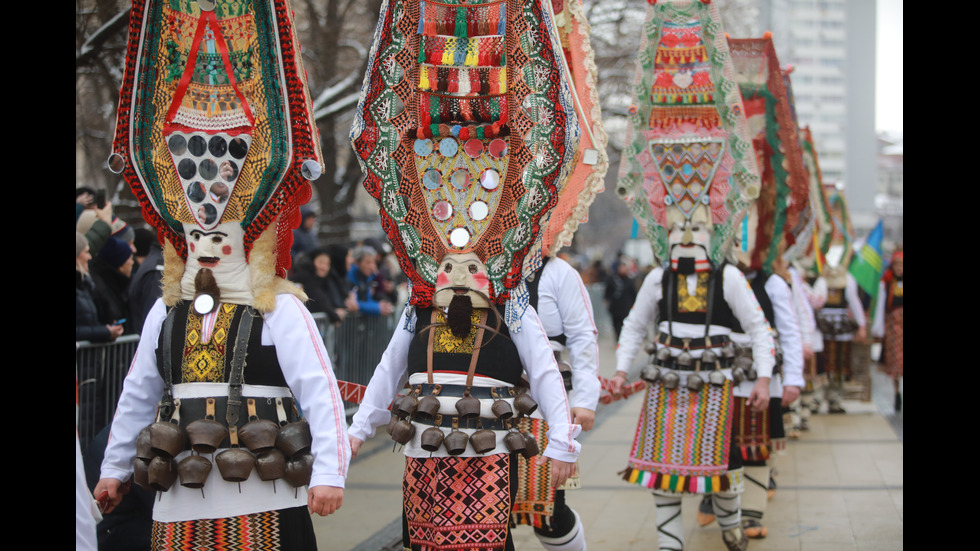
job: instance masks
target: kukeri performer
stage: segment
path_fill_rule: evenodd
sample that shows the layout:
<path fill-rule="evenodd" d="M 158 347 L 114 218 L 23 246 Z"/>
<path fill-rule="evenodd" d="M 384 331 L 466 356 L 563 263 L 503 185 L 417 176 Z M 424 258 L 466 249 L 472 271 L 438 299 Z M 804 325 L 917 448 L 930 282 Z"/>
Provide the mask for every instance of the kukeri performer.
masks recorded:
<path fill-rule="evenodd" d="M 903 283 L 904 267 L 903 250 L 898 250 L 893 253 L 889 267 L 885 272 L 880 283 L 872 333 L 875 338 L 884 338 L 883 347 L 881 352 L 887 372 L 894 380 L 895 399 L 894 406 L 896 411 L 901 410 L 902 400 L 900 390 L 900 383 L 903 372 L 904 339 L 903 334 Z"/>
<path fill-rule="evenodd" d="M 161 492 L 154 506 L 153 549 L 175 549 L 191 541 L 200 549 L 317 549 L 310 514 L 330 515 L 341 506 L 350 453 L 342 402 L 324 343 L 297 287 L 283 279 L 288 268 L 291 230 L 299 225 L 299 206 L 312 195 L 308 180 L 317 177 L 323 164 L 288 3 L 277 1 L 215 3 L 203 1 L 178 5 L 136 1 L 130 20 L 130 40 L 110 169 L 123 175 L 143 207 L 143 215 L 164 237 L 163 296 L 150 311 L 118 405 L 95 494 L 112 510 L 128 487 L 129 479 Z M 249 69 L 233 70 L 233 59 L 252 58 Z M 203 66 L 217 68 L 217 76 L 201 70 Z"/>
<path fill-rule="evenodd" d="M 414 549 L 514 549 L 509 527 L 517 479 L 517 455 L 551 466 L 552 486 L 561 485 L 572 472 L 581 446 L 574 440 L 582 428 L 573 422 L 558 366 L 539 319 L 530 305 L 524 279 L 539 266 L 523 262 L 541 246 L 537 236 L 572 168 L 581 133 L 550 12 L 540 0 L 509 0 L 480 3 L 390 0 L 383 5 L 350 139 L 365 171 L 365 189 L 378 201 L 382 225 L 411 287 L 410 302 L 367 389 L 349 433 L 354 451 L 382 425 L 389 425 L 391 436 L 405 447 L 403 547 Z M 549 423 L 548 445 L 537 454 L 538 442 L 516 429 L 517 420 L 539 408 Z M 407 381 L 409 393 L 387 408 Z M 529 387 L 521 385 L 521 372 L 527 372 Z"/>
<path fill-rule="evenodd" d="M 619 391 L 651 325 L 657 333 L 651 359 L 641 375 L 649 384 L 623 479 L 655 491 L 659 550 L 679 551 L 684 548 L 681 496 L 711 494 L 725 545 L 732 551 L 746 549 L 749 542 L 740 525 L 739 498 L 743 482 L 740 456 L 731 445 L 734 385 L 741 382 L 732 363 L 734 351 L 729 338 L 737 321 L 751 338 L 756 378 L 748 400 L 757 412 L 767 408 L 774 358 L 773 343 L 765 318 L 741 271 L 724 261 L 740 222 L 750 204 L 759 194 L 759 173 L 746 127 L 745 113 L 716 4 L 703 2 L 658 2 L 650 6 L 637 68 L 636 96 L 628 118 L 627 135 L 617 189 L 650 239 L 659 265 L 645 278 L 619 340 L 614 392 Z"/>

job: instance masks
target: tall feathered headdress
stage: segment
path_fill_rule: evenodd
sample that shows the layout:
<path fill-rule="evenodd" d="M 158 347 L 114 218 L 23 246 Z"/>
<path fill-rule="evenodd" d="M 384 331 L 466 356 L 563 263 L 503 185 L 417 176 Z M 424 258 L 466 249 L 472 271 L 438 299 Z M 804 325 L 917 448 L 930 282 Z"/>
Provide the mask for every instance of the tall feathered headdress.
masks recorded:
<path fill-rule="evenodd" d="M 750 137 L 747 133 L 744 110 L 717 6 L 713 3 L 694 1 L 656 2 L 649 6 L 637 64 L 634 102 L 627 118 L 627 133 L 616 191 L 627 203 L 651 242 L 656 257 L 662 262 L 668 257 L 666 209 L 675 207 L 688 219 L 701 204 L 710 210 L 713 232 L 710 257 L 714 262 L 722 262 L 749 204 L 759 194 L 759 177 Z"/>
<path fill-rule="evenodd" d="M 143 217 L 160 231 L 181 258 L 187 258 L 187 243 L 182 224 L 193 224 L 207 231 L 220 223 L 237 222 L 243 228 L 245 250 L 248 255 L 263 233 L 272 248 L 264 270 L 283 278 L 290 262 L 291 229 L 299 226 L 299 208 L 312 194 L 308 180 L 317 178 L 322 170 L 319 136 L 311 114 L 311 103 L 288 0 L 199 0 L 195 2 L 134 1 L 130 17 L 129 40 L 110 169 L 122 175 L 143 207 Z"/>
<path fill-rule="evenodd" d="M 412 286 L 411 305 L 431 305 L 439 261 L 447 254 L 473 252 L 488 268 L 491 301 L 502 305 L 524 278 L 523 259 L 537 243 L 543 216 L 555 206 L 578 149 L 580 130 L 550 11 L 541 0 L 488 0 L 479 2 L 455 0 L 385 0 L 377 28 L 350 140 L 365 172 L 365 189 L 378 201 L 382 225 Z"/>

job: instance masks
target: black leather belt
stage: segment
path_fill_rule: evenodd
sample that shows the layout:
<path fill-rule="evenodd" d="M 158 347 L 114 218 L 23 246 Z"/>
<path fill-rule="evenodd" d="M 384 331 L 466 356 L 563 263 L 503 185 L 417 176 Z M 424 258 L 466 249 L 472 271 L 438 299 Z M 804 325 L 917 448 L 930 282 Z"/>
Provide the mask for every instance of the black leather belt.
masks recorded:
<path fill-rule="evenodd" d="M 435 395 L 441 397 L 463 397 L 466 389 L 466 385 L 446 384 L 431 384 L 426 383 L 419 385 L 410 385 L 412 389 L 422 388 L 419 396 Z M 515 387 L 484 387 L 472 386 L 470 389 L 470 395 L 479 399 L 510 398 L 516 395 L 511 392 Z M 495 391 L 496 396 L 492 395 Z"/>
<path fill-rule="evenodd" d="M 452 428 L 453 420 L 458 418 L 458 416 L 448 415 L 437 415 L 435 419 L 414 417 L 412 420 L 420 424 L 445 428 Z M 516 417 L 506 422 L 498 419 L 481 418 L 482 429 L 495 430 L 508 430 L 512 424 L 516 427 Z M 460 419 L 457 424 L 458 428 L 478 429 L 481 428 L 476 419 L 472 419 L 468 421 Z"/>
<path fill-rule="evenodd" d="M 256 414 L 259 419 L 269 420 L 278 423 L 278 417 L 276 403 L 277 398 L 244 396 L 240 408 L 237 425 L 239 430 L 250 421 L 247 406 L 247 399 L 254 398 Z M 180 426 L 185 429 L 192 421 L 206 418 L 206 403 L 208 398 L 181 398 L 180 403 Z M 225 424 L 228 396 L 216 396 L 214 421 Z M 283 407 L 287 417 L 287 421 L 292 422 L 298 420 L 293 409 L 293 398 L 282 397 Z M 230 447 L 230 442 L 226 436 L 220 447 Z"/>
<path fill-rule="evenodd" d="M 707 346 L 705 338 L 686 338 L 670 337 L 670 344 L 667 344 L 668 335 L 664 332 L 660 332 L 657 337 L 657 342 L 664 346 L 683 349 L 686 343 L 687 348 L 691 350 L 697 349 L 714 348 L 719 348 L 730 342 L 730 338 L 726 335 L 719 335 L 710 337 L 707 342 L 711 344 Z"/>
<path fill-rule="evenodd" d="M 677 364 L 676 357 L 666 361 L 654 360 L 654 365 L 664 368 L 680 371 L 688 371 L 692 372 L 697 370 L 699 359 L 693 359 L 690 366 L 681 366 Z M 732 366 L 732 359 L 728 358 L 718 358 L 717 362 L 719 369 L 725 369 Z M 705 372 L 716 369 L 715 363 L 701 363 L 700 367 L 700 371 Z"/>

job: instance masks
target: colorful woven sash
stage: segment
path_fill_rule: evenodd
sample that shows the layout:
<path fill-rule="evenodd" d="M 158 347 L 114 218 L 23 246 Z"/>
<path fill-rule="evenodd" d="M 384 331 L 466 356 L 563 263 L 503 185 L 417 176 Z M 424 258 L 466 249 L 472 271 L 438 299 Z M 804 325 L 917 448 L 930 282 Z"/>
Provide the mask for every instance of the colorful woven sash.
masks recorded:
<path fill-rule="evenodd" d="M 744 461 L 753 462 L 759 462 L 767 460 L 771 453 L 773 445 L 770 433 L 770 413 L 768 407 L 762 412 L 753 411 L 747 399 L 742 397 L 736 397 L 734 415 L 734 444 L 738 449 Z"/>
<path fill-rule="evenodd" d="M 624 480 L 647 488 L 671 492 L 701 494 L 725 491 L 735 486 L 728 473 L 728 462 L 733 412 L 732 382 L 728 380 L 721 388 L 706 384 L 698 393 L 682 388 L 668 390 L 659 383 L 648 385 L 645 406 L 641 413 L 627 469 L 620 473 Z"/>

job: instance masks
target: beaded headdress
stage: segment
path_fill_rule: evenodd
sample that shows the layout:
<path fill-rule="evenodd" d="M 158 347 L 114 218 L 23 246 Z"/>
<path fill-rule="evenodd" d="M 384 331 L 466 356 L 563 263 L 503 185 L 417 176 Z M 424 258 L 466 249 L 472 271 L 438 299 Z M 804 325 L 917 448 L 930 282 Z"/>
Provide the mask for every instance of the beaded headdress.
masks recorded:
<path fill-rule="evenodd" d="M 717 263 L 723 260 L 749 204 L 759 194 L 759 175 L 746 127 L 744 111 L 717 6 L 703 1 L 653 2 L 648 8 L 636 70 L 634 101 L 627 118 L 627 133 L 616 191 L 628 205 L 651 242 L 656 257 L 661 261 L 667 260 L 667 209 L 675 208 L 689 219 L 700 205 L 708 208 L 712 225 L 710 259 Z"/>
<path fill-rule="evenodd" d="M 741 247 L 750 255 L 750 268 L 770 271 L 783 246 L 795 244 L 797 237 L 805 232 L 811 218 L 808 197 L 808 184 L 792 102 L 772 41 L 771 34 L 767 32 L 761 39 L 729 39 L 728 43 L 737 83 L 741 92 L 749 136 L 752 141 L 761 177 L 761 190 L 751 209 L 755 230 L 752 236 L 748 235 L 748 217 L 743 221 Z"/>
<path fill-rule="evenodd" d="M 187 259 L 187 244 L 183 224 L 192 224 L 206 231 L 221 223 L 239 223 L 243 229 L 245 252 L 250 255 L 254 242 L 268 229 L 274 232 L 274 265 L 267 268 L 283 278 L 290 263 L 291 230 L 300 224 L 299 206 L 311 198 L 310 183 L 322 170 L 319 135 L 311 115 L 311 103 L 292 18 L 294 13 L 286 0 L 205 0 L 174 2 L 135 0 L 131 10 L 126 64 L 120 96 L 110 169 L 122 175 L 142 206 L 144 218 L 155 226 L 181 257 Z"/>
<path fill-rule="evenodd" d="M 809 126 L 800 128 L 802 156 L 808 179 L 809 204 L 812 212 L 813 230 L 809 240 L 803 251 L 798 257 L 804 265 L 816 265 L 817 271 L 822 270 L 823 259 L 831 244 L 833 229 L 833 222 L 830 212 L 830 208 L 823 182 L 818 155 Z"/>
<path fill-rule="evenodd" d="M 350 138 L 366 177 L 364 187 L 379 203 L 382 225 L 413 288 L 409 303 L 423 307 L 431 305 L 439 263 L 446 254 L 474 252 L 487 267 L 492 302 L 503 305 L 510 297 L 510 291 L 522 283 L 524 258 L 539 242 L 542 218 L 555 205 L 577 150 L 580 131 L 550 12 L 540 0 L 388 0 L 383 3 Z"/>

